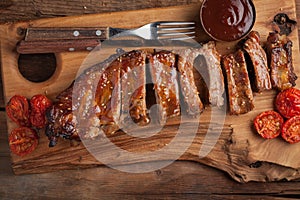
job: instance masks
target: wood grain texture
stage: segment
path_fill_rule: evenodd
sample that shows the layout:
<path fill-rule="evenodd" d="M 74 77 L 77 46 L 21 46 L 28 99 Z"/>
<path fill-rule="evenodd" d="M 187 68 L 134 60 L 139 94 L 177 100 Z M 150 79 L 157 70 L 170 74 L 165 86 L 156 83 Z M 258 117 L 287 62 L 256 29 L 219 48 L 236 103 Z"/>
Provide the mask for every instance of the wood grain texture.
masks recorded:
<path fill-rule="evenodd" d="M 143 1 L 139 0 L 134 2 L 130 0 L 118 1 L 120 0 L 71 0 L 67 1 L 53 0 L 37 0 L 33 1 L 29 0 L 20 0 L 16 1 L 10 0 L 5 0 L 0 2 L 0 23 L 7 22 L 17 21 L 21 21 L 44 18 L 53 17 L 65 16 L 78 15 L 99 13 L 112 12 L 126 10 L 133 10 L 149 8 L 165 7 L 168 6 L 183 5 L 200 2 L 198 0 L 178 0 L 174 1 L 168 0 L 153 0 Z"/>
<path fill-rule="evenodd" d="M 60 171 L 52 173 L 26 175 L 22 176 L 14 176 L 10 164 L 10 159 L 6 136 L 7 130 L 5 113 L 0 111 L 0 135 L 5 139 L 0 141 L 0 179 L 3 183 L 0 189 L 0 195 L 1 199 L 58 199 L 68 199 L 72 196 L 72 199 L 121 199 L 220 199 L 283 199 L 292 198 L 299 199 L 300 191 L 300 182 L 287 182 L 283 181 L 272 183 L 254 183 L 240 184 L 234 181 L 224 173 L 216 169 L 195 163 L 180 161 L 175 163 L 170 166 L 159 171 L 151 179 L 145 174 L 138 175 L 130 174 L 126 174 L 104 167 L 82 170 L 76 170 Z M 53 4 L 53 8 L 52 14 L 39 16 L 34 10 L 33 5 L 38 1 L 28 0 L 4 0 L 0 2 L 0 20 L 5 23 L 10 22 L 37 19 L 41 17 L 56 17 L 56 10 L 60 11 L 62 16 L 68 16 L 81 14 L 79 9 L 76 14 L 73 8 L 78 7 L 78 0 L 68 0 L 69 7 L 64 7 L 59 4 Z M 103 6 L 93 10 L 92 13 L 98 13 L 131 9 L 140 9 L 143 5 L 130 2 L 130 4 L 111 3 L 112 1 L 107 1 Z M 174 5 L 181 5 L 191 1 L 174 0 L 172 1 L 163 1 L 165 6 Z M 3 91 L 1 86 L 0 91 L 0 106 L 3 110 L 4 104 Z M 93 6 L 91 0 L 82 0 L 81 2 L 88 8 Z M 150 7 L 154 7 L 156 1 L 146 0 L 142 2 Z M 296 0 L 297 12 L 298 20 L 300 15 L 300 0 Z M 43 4 L 52 4 L 51 0 L 43 0 Z"/>
<path fill-rule="evenodd" d="M 19 198 L 23 195 L 37 199 L 43 198 L 60 199 L 67 199 L 71 197 L 75 199 L 106 199 L 154 199 L 195 199 L 200 197 L 204 198 L 229 199 L 235 198 L 242 199 L 260 199 L 264 194 L 266 199 L 273 199 L 283 197 L 299 197 L 300 193 L 299 188 L 300 182 L 271 183 L 267 184 L 257 183 L 238 184 L 226 178 L 226 174 L 209 167 L 201 165 L 197 163 L 183 161 L 179 161 L 163 169 L 152 172 L 140 174 L 134 174 L 121 172 L 105 167 L 99 167 L 91 169 L 80 169 L 68 171 L 59 171 L 46 174 L 41 174 L 17 176 L 10 178 L 6 183 L 6 187 L 0 187 L 0 195 L 8 200 L 12 193 L 14 197 Z"/>
<path fill-rule="evenodd" d="M 256 107 L 255 111 L 239 116 L 226 116 L 225 121 L 233 130 L 226 132 L 226 124 L 216 145 L 211 141 L 206 141 L 205 134 L 213 134 L 209 136 L 214 138 L 215 131 L 208 133 L 211 124 L 216 123 L 211 116 L 221 117 L 221 114 L 212 113 L 209 108 L 201 116 L 200 125 L 204 124 L 199 130 L 190 148 L 178 159 L 200 162 L 224 170 L 238 182 L 259 181 L 272 181 L 285 179 L 289 180 L 299 178 L 298 169 L 300 165 L 297 153 L 298 145 L 289 146 L 280 140 L 264 141 L 253 133 L 251 121 L 259 112 L 273 108 L 274 91 L 256 95 Z M 47 19 L 18 23 L 10 25 L 3 25 L 1 29 L 1 57 L 7 61 L 2 63 L 2 69 L 6 101 L 17 92 L 29 98 L 37 93 L 45 93 L 53 99 L 61 91 L 69 86 L 75 77 L 80 65 L 86 67 L 91 66 L 90 60 L 83 63 L 88 56 L 86 52 L 77 52 L 57 54 L 58 72 L 47 81 L 35 84 L 23 78 L 18 71 L 18 55 L 15 51 L 15 46 L 22 37 L 19 33 L 20 28 L 32 27 L 89 26 L 113 26 L 123 28 L 131 28 L 140 26 L 150 21 L 174 20 L 193 21 L 199 22 L 199 4 L 189 6 L 142 10 L 138 11 L 113 13 L 98 15 L 91 15 L 54 19 Z M 47 139 L 41 130 L 40 145 L 35 152 L 24 158 L 12 155 L 13 168 L 16 174 L 31 173 L 38 173 L 63 169 L 73 169 L 79 167 L 83 168 L 101 165 L 94 157 L 89 154 L 82 144 L 71 149 L 65 142 L 50 150 L 47 145 Z M 259 31 L 264 42 L 266 40 L 268 32 L 272 30 L 272 18 L 279 11 L 286 12 L 291 17 L 295 17 L 295 4 L 291 1 L 278 2 L 275 7 L 273 3 L 260 0 L 256 0 L 255 4 L 257 8 L 257 20 L 253 28 Z M 163 146 L 171 141 L 173 137 L 171 133 L 176 132 L 172 126 L 168 126 L 158 138 L 151 138 L 143 144 L 125 136 L 114 135 L 110 140 L 115 141 L 121 148 L 130 151 L 154 151 L 153 146 Z M 235 43 L 225 43 L 217 42 L 217 48 L 223 55 L 235 49 Z M 204 159 L 199 159 L 200 146 L 208 146 L 212 150 Z M 145 162 L 142 158 L 134 157 L 132 162 L 123 159 L 122 164 L 132 164 Z M 201 27 L 197 26 L 198 41 L 206 41 L 205 36 L 201 35 Z M 292 41 L 298 43 L 297 30 L 289 36 Z M 101 149 L 92 149 L 97 152 L 102 152 L 106 150 L 106 143 L 100 143 Z M 115 48 L 105 50 L 104 59 L 112 54 Z M 296 73 L 300 71 L 298 67 L 299 59 L 294 56 L 294 61 Z M 178 153 L 185 148 L 181 144 L 173 151 Z M 108 160 L 117 156 L 109 152 L 105 155 Z M 294 54 L 299 53 L 299 48 L 296 44 L 293 49 Z M 8 126 L 9 131 L 13 129 L 15 125 L 9 121 Z M 186 137 L 180 138 L 183 144 L 187 144 Z M 257 161 L 267 163 L 256 166 Z M 139 21 L 135 21 L 136 15 L 140 16 Z M 222 130 L 221 126 L 216 126 L 216 130 Z M 281 149 L 279 153 L 273 150 L 277 148 Z M 170 13 L 179 13 L 171 16 Z M 176 123 L 181 123 L 177 119 Z M 25 92 L 24 87 L 28 88 Z M 93 60 L 91 62 L 100 62 Z"/>

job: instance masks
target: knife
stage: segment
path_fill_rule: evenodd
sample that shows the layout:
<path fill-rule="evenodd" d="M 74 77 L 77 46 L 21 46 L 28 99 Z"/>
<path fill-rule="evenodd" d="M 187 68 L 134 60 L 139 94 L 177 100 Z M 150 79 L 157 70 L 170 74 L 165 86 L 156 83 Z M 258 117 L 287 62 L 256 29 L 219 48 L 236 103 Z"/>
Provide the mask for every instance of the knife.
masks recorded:
<path fill-rule="evenodd" d="M 62 52 L 85 51 L 89 51 L 93 50 L 97 46 L 101 46 L 101 41 L 107 40 L 113 36 L 127 30 L 127 29 L 114 28 L 108 27 L 82 27 L 78 28 L 64 27 L 59 28 L 47 27 L 32 27 L 26 29 L 25 35 L 24 39 L 20 41 L 17 45 L 17 52 L 22 54 L 37 53 L 57 53 Z"/>
<path fill-rule="evenodd" d="M 125 39 L 120 40 L 119 38 L 112 40 L 111 38 L 117 34 L 126 32 L 128 29 L 105 27 L 93 27 L 95 28 L 87 27 L 76 28 L 66 27 L 50 27 L 52 28 L 46 27 L 31 27 L 26 29 L 25 35 L 24 39 L 20 41 L 17 45 L 17 52 L 21 54 L 40 53 L 56 53 L 63 52 L 86 51 L 91 51 L 97 47 L 101 48 L 104 44 L 103 42 L 105 39 L 105 45 L 117 47 L 130 47 L 153 46 L 153 45 L 158 46 L 170 45 L 175 46 L 194 46 L 195 43 L 184 42 L 184 40 L 170 40 L 166 39 L 156 40 L 146 40 L 129 39 L 127 35 Z M 124 37 L 127 34 L 123 34 Z"/>

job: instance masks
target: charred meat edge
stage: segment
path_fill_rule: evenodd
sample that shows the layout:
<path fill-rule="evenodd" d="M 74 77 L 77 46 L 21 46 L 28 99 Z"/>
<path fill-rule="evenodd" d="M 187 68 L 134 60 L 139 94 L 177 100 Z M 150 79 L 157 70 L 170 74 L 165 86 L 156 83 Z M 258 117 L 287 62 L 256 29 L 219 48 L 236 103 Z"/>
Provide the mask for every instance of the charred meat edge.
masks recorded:
<path fill-rule="evenodd" d="M 248 74 L 245 58 L 243 53 L 240 49 L 233 54 L 230 54 L 223 57 L 222 62 L 223 67 L 226 75 L 229 105 L 230 114 L 236 114 L 234 115 L 244 114 L 250 111 L 254 108 L 253 99 L 253 95 Z"/>
<path fill-rule="evenodd" d="M 184 104 L 184 109 L 189 116 L 195 117 L 202 113 L 204 109 L 204 106 L 199 96 L 198 88 L 197 87 L 195 83 L 194 73 L 193 71 L 194 57 L 192 54 L 193 49 L 186 49 L 178 51 L 175 53 L 178 54 L 178 75 L 180 87 L 182 102 L 182 107 Z"/>
<path fill-rule="evenodd" d="M 159 118 L 159 123 L 164 124 L 168 118 L 180 115 L 180 106 L 179 91 L 179 87 L 177 79 L 176 60 L 176 56 L 174 53 L 167 51 L 160 51 L 153 54 L 149 56 L 150 62 L 150 71 L 155 92 L 156 100 L 157 104 L 159 104 L 159 112 L 158 110 Z"/>
<path fill-rule="evenodd" d="M 292 42 L 287 36 L 283 35 L 282 36 L 274 32 L 270 32 L 267 39 L 266 50 L 268 58 L 268 63 L 270 70 L 271 82 L 273 87 L 279 90 L 283 90 L 292 87 L 296 85 L 297 75 L 294 73 L 294 69 L 292 59 Z"/>
<path fill-rule="evenodd" d="M 128 72 L 123 65 L 128 66 L 128 62 L 133 65 L 129 67 L 131 69 L 136 66 L 143 66 L 145 62 L 145 53 L 138 51 L 132 51 L 121 56 L 115 55 L 110 57 L 109 59 L 86 70 L 78 77 L 70 87 L 58 95 L 57 100 L 58 100 L 47 113 L 47 117 L 49 123 L 46 128 L 46 134 L 49 139 L 49 146 L 55 146 L 59 136 L 69 139 L 79 139 L 79 132 L 81 137 L 88 138 L 93 138 L 105 133 L 111 134 L 119 129 L 121 104 L 121 80 L 120 82 L 121 70 L 123 76 Z M 129 105 L 130 107 L 130 115 L 138 121 L 140 120 L 147 121 L 146 117 L 145 97 L 145 90 L 141 87 L 131 97 Z M 95 94 L 94 100 L 93 98 L 93 94 Z M 80 122 L 80 127 L 77 126 Z"/>
<path fill-rule="evenodd" d="M 207 89 L 208 87 L 209 103 L 213 106 L 222 107 L 224 104 L 224 95 L 225 91 L 224 78 L 222 71 L 221 64 L 221 56 L 217 50 L 216 45 L 214 41 L 210 41 L 202 46 L 201 48 L 193 49 L 192 54 L 195 59 L 200 56 L 201 57 L 206 61 L 200 65 L 194 65 L 195 69 L 200 73 L 205 72 L 205 74 L 201 76 L 204 78 Z"/>
<path fill-rule="evenodd" d="M 121 99 L 120 120 L 118 120 L 122 126 L 124 126 L 132 121 L 140 125 L 144 125 L 149 124 L 150 120 L 147 113 L 146 98 L 146 77 L 145 73 L 146 69 L 146 58 L 147 54 L 142 51 L 133 51 L 121 57 Z"/>
<path fill-rule="evenodd" d="M 251 79 L 253 87 L 252 86 L 253 91 L 260 92 L 272 89 L 272 86 L 270 78 L 268 65 L 267 60 L 267 56 L 264 50 L 260 44 L 260 36 L 258 32 L 256 31 L 252 31 L 247 37 L 243 44 L 243 49 L 245 50 L 246 54 L 250 59 L 249 58 L 250 61 L 248 67 L 250 77 L 252 77 Z"/>

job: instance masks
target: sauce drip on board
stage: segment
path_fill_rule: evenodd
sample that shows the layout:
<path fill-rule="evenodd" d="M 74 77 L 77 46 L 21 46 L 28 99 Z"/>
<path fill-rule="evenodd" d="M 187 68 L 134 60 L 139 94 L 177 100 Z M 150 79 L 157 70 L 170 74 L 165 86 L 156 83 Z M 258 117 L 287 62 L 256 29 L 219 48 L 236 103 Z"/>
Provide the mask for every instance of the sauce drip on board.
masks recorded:
<path fill-rule="evenodd" d="M 255 9 L 252 1 L 250 0 L 208 0 L 204 1 L 200 11 L 201 21 L 203 27 L 208 34 L 214 39 L 224 41 L 232 41 L 237 40 L 243 37 L 250 31 L 254 24 L 255 18 Z"/>

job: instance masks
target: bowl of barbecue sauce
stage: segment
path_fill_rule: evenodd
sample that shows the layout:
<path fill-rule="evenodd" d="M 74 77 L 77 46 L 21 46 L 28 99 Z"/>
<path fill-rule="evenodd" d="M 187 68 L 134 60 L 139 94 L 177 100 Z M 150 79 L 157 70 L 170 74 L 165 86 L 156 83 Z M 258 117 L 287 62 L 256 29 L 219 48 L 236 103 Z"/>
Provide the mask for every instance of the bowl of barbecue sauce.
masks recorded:
<path fill-rule="evenodd" d="M 206 33 L 213 39 L 219 41 L 229 41 L 227 42 L 238 40 L 246 36 L 251 30 L 255 22 L 256 17 L 256 13 L 254 5 L 252 0 L 204 0 L 201 7 L 200 12 L 200 20 L 203 28 Z"/>

